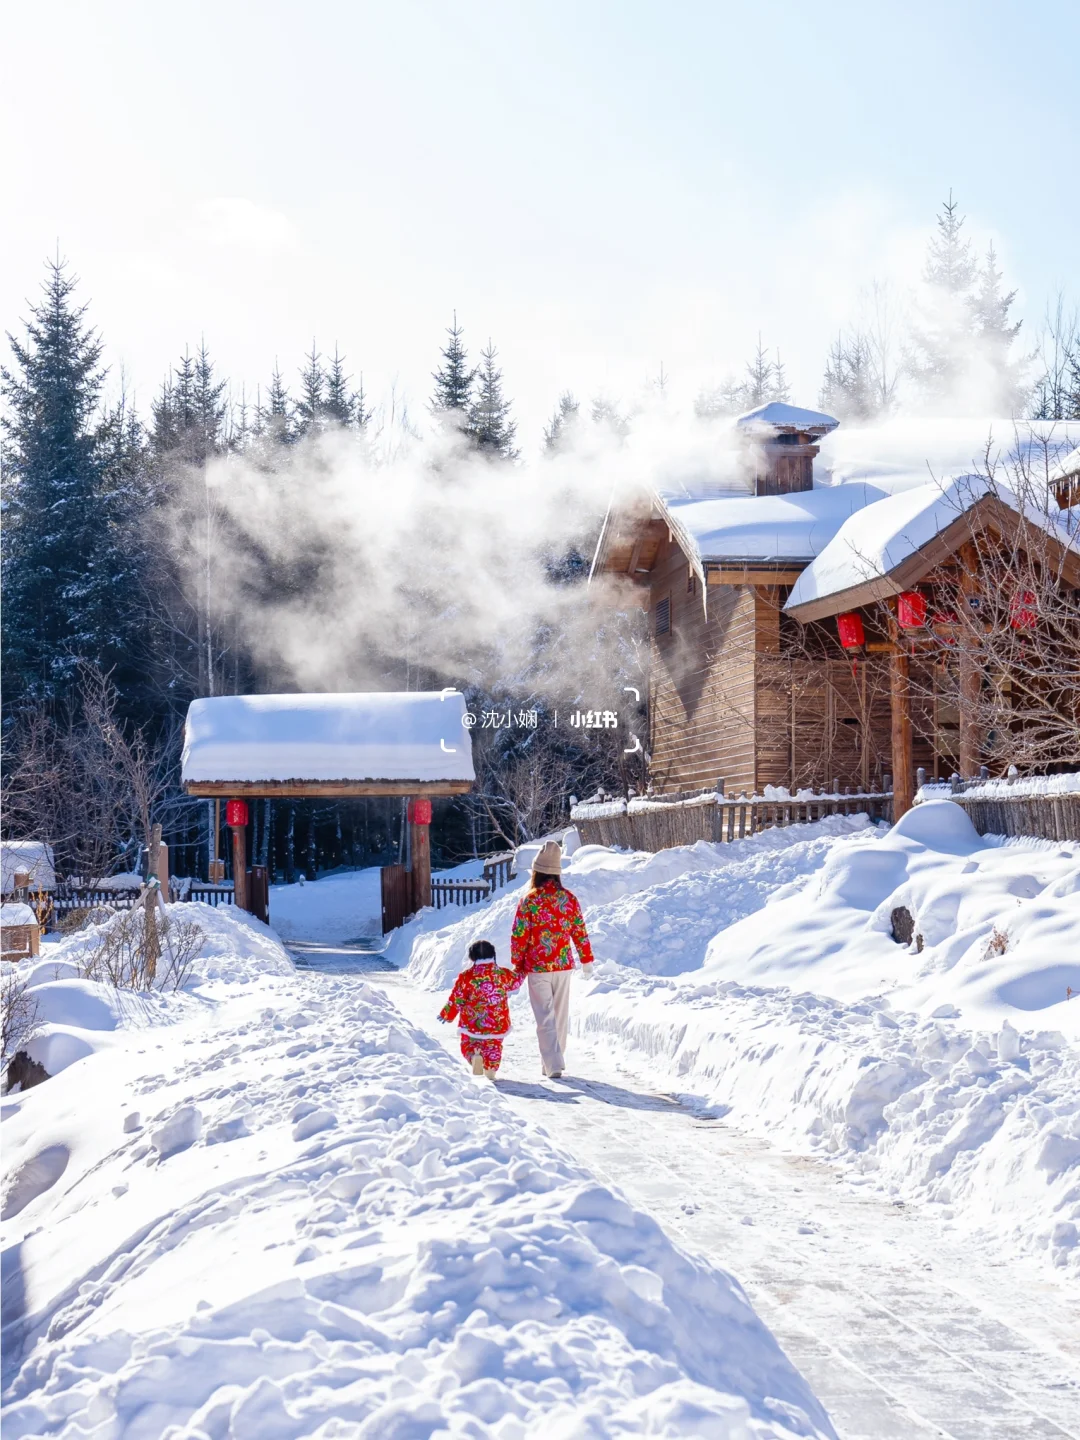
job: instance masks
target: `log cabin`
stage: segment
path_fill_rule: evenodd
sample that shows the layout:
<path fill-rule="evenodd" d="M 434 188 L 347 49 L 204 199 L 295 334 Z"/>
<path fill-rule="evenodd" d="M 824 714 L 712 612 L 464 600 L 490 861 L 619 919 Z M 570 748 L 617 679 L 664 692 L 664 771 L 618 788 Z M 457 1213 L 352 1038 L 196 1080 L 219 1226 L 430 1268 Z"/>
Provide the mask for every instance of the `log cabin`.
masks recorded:
<path fill-rule="evenodd" d="M 671 481 L 625 493 L 610 506 L 593 559 L 592 576 L 624 577 L 640 590 L 649 618 L 649 770 L 652 789 L 662 795 L 725 785 L 729 793 L 762 793 L 766 786 L 880 788 L 903 762 L 902 793 L 909 791 L 917 764 L 936 776 L 973 763 L 981 750 L 945 704 L 918 707 L 908 718 L 911 746 L 896 747 L 894 637 L 876 618 L 859 646 L 843 643 L 835 619 L 853 608 L 809 591 L 860 545 L 875 557 L 871 541 L 908 494 L 921 494 L 907 509 L 922 516 L 918 563 L 909 559 L 904 573 L 858 574 L 859 581 L 880 580 L 872 602 L 900 594 L 915 572 L 924 577 L 997 519 L 1011 545 L 1034 527 L 1057 546 L 1062 583 L 1070 583 L 1073 547 L 1069 525 L 1024 516 L 1006 526 L 1004 512 L 1018 513 L 1006 486 L 960 487 L 936 509 L 949 475 L 970 474 L 981 463 L 1016 462 L 1030 474 L 1037 454 L 1043 458 L 1043 494 L 1054 453 L 1080 439 L 1080 432 L 1033 421 L 1024 433 L 995 421 L 1007 441 L 990 455 L 991 422 L 923 422 L 854 431 L 848 445 L 836 444 L 837 420 L 820 413 L 773 402 L 736 419 L 727 435 L 728 453 L 711 478 Z M 814 464 L 826 445 L 831 451 L 820 474 Z M 965 527 L 961 515 L 982 504 Z"/>

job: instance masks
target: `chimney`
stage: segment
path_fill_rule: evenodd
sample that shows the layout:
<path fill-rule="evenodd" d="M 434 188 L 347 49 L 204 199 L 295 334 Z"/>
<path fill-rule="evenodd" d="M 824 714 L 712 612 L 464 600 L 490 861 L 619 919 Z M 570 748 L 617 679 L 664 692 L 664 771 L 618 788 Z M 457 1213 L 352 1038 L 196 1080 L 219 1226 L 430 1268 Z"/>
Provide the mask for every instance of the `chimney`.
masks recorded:
<path fill-rule="evenodd" d="M 818 442 L 838 426 L 838 420 L 823 413 L 806 410 L 780 402 L 771 402 L 739 417 L 735 424 L 751 456 L 755 495 L 777 495 L 807 491 L 813 488 L 813 461 L 819 452 Z"/>

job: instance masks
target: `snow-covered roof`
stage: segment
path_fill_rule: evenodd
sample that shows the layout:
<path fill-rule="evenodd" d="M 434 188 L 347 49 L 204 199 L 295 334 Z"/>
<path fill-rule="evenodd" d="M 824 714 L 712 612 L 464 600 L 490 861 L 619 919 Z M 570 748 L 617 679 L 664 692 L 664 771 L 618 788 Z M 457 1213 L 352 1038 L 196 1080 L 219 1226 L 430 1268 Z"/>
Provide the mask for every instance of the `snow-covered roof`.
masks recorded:
<path fill-rule="evenodd" d="M 1074 449 L 1052 470 L 1049 478 L 1052 483 L 1075 476 L 1080 475 L 1080 446 Z"/>
<path fill-rule="evenodd" d="M 868 485 L 853 484 L 771 496 L 731 496 L 700 499 L 663 499 L 664 512 L 689 557 L 702 564 L 744 561 L 809 561 L 821 552 L 852 513 L 881 499 L 885 492 Z"/>
<path fill-rule="evenodd" d="M 30 906 L 24 903 L 8 902 L 0 905 L 0 927 L 32 925 L 38 923 L 36 914 Z"/>
<path fill-rule="evenodd" d="M 14 876 L 16 871 L 23 870 L 29 872 L 31 887 L 35 889 L 55 890 L 56 880 L 53 851 L 48 844 L 38 841 L 7 840 L 0 843 L 0 889 L 7 895 L 15 889 Z"/>
<path fill-rule="evenodd" d="M 760 406 L 737 417 L 734 423 L 738 429 L 761 433 L 765 435 L 797 432 L 823 436 L 836 429 L 840 423 L 837 419 L 821 412 L 805 409 L 781 402 L 773 401 Z"/>
<path fill-rule="evenodd" d="M 1009 468 L 1021 464 L 1033 482 L 1049 481 L 1065 456 L 1080 443 L 1080 421 L 1015 421 L 999 417 L 935 418 L 898 417 L 882 423 L 863 427 L 844 426 L 822 440 L 814 471 L 816 484 L 841 484 L 857 481 L 868 482 L 890 493 L 985 470 L 988 464 L 996 469 L 1005 468 L 998 478 L 1009 484 Z"/>
<path fill-rule="evenodd" d="M 1011 491 L 979 475 L 966 475 L 943 484 L 931 483 L 889 495 L 868 507 L 853 512 L 796 582 L 785 608 L 791 612 L 831 596 L 834 600 L 874 581 L 883 581 L 986 496 L 993 496 L 1028 521 L 1042 527 L 1067 549 L 1075 543 L 1067 530 L 1042 511 L 1021 502 Z M 884 593 L 894 593 L 902 586 L 886 584 Z M 847 486 L 835 487 L 841 493 Z M 853 603 L 866 603 L 866 597 Z"/>
<path fill-rule="evenodd" d="M 211 697 L 194 700 L 188 709 L 181 775 L 186 786 L 201 783 L 419 782 L 425 786 L 445 782 L 471 782 L 474 778 L 470 734 L 463 724 L 465 700 L 459 692 L 302 694 Z"/>

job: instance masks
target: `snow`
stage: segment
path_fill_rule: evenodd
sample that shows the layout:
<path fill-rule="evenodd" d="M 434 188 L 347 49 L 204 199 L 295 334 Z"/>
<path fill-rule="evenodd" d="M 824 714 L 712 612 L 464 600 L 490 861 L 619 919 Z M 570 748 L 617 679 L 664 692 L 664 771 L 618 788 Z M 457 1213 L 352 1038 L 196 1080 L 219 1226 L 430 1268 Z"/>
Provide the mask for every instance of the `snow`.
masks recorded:
<path fill-rule="evenodd" d="M 0 905 L 0 926 L 17 926 L 34 925 L 38 923 L 36 913 L 28 904 L 16 902 L 7 902 Z"/>
<path fill-rule="evenodd" d="M 1050 795 L 1080 795 L 1080 771 L 1056 775 L 990 779 L 976 784 L 966 783 L 962 792 L 964 798 L 981 799 L 1023 798 Z M 916 795 L 916 803 L 933 799 L 947 799 L 953 794 L 949 782 L 927 783 L 920 787 Z"/>
<path fill-rule="evenodd" d="M 29 873 L 33 889 L 55 890 L 56 880 L 52 847 L 43 842 L 6 840 L 0 843 L 0 890 L 5 894 L 10 894 L 15 888 L 14 877 L 16 870 L 24 870 Z"/>
<path fill-rule="evenodd" d="M 380 868 L 370 867 L 358 871 L 322 877 L 315 882 L 273 885 L 270 889 L 270 918 L 275 931 L 284 939 L 300 939 L 318 942 L 338 943 L 382 934 Z"/>
<path fill-rule="evenodd" d="M 509 1440 L 578 1435 L 654 1435 L 761 1440 L 835 1436 L 823 1410 L 726 1272 L 677 1248 L 658 1224 L 551 1145 L 543 1132 L 405 1019 L 383 994 L 353 977 L 298 974 L 267 929 L 211 909 L 200 972 L 183 994 L 154 997 L 148 1012 L 116 1015 L 111 1044 L 4 1104 L 5 1346 L 3 1434 L 155 1437 L 414 1437 L 442 1434 Z"/>
<path fill-rule="evenodd" d="M 1049 477 L 1051 482 L 1059 481 L 1080 474 L 1080 446 L 1076 447 L 1053 469 Z"/>
<path fill-rule="evenodd" d="M 465 698 L 456 691 L 230 696 L 196 699 L 188 709 L 181 773 L 184 782 L 337 781 L 473 781 L 471 739 L 463 724 Z"/>
<path fill-rule="evenodd" d="M 991 493 L 1035 525 L 1039 525 L 1066 547 L 1073 543 L 1068 531 L 1044 513 L 1022 502 L 1008 489 L 977 475 L 966 475 L 943 484 L 930 483 L 883 498 L 866 509 L 854 512 L 798 579 L 784 608 L 792 611 L 813 600 L 835 595 L 889 574 L 985 496 Z"/>
<path fill-rule="evenodd" d="M 795 431 L 822 436 L 836 429 L 840 421 L 824 413 L 801 408 L 773 400 L 737 417 L 734 423 L 737 429 L 768 434 L 788 433 Z"/>
<path fill-rule="evenodd" d="M 824 484 L 869 483 L 889 493 L 984 470 L 1004 468 L 1003 480 L 1008 484 L 1010 468 L 1020 465 L 1036 481 L 1049 474 L 1067 452 L 1080 443 L 1080 421 L 1015 421 L 1003 417 L 927 418 L 901 416 L 877 425 L 862 427 L 842 426 L 821 441 L 820 453 L 815 462 L 815 483 Z"/>
<path fill-rule="evenodd" d="M 870 485 L 853 484 L 771 496 L 739 496 L 699 499 L 665 498 L 665 511 L 687 554 L 701 563 L 775 560 L 808 561 L 821 552 L 851 515 L 883 498 L 885 492 Z"/>
<path fill-rule="evenodd" d="M 699 844 L 642 856 L 583 845 L 563 873 L 582 904 L 599 963 L 576 983 L 570 1023 L 580 1039 L 600 1041 L 659 1087 L 676 1090 L 710 1112 L 801 1153 L 822 1155 L 906 1202 L 932 1206 L 1011 1254 L 1031 1254 L 1080 1272 L 1080 1116 L 1074 1099 L 1080 1076 L 1080 845 L 979 837 L 960 807 L 944 800 L 921 804 L 887 832 L 857 816 L 768 831 L 726 846 Z M 508 893 L 479 914 L 410 936 L 407 977 L 428 989 L 448 988 L 473 938 L 489 937 L 503 954 L 519 893 Z M 892 911 L 909 910 L 916 938 L 907 946 L 892 939 Z"/>

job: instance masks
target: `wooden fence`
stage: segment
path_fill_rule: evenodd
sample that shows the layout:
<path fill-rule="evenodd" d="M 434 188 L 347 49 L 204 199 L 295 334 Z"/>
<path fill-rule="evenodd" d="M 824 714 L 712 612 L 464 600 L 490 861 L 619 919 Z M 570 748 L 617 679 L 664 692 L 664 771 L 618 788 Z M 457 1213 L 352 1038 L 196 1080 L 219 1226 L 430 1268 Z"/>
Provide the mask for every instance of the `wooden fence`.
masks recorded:
<path fill-rule="evenodd" d="M 483 868 L 483 875 L 492 892 L 507 884 L 512 876 L 515 857 L 515 852 L 511 851 L 489 857 L 485 862 Z"/>
<path fill-rule="evenodd" d="M 955 790 L 948 794 L 925 796 L 923 801 L 933 798 L 948 799 L 964 808 L 978 834 L 1031 837 L 1057 841 L 1080 841 L 1080 793 L 1000 795 L 965 795 L 962 790 Z"/>
<path fill-rule="evenodd" d="M 891 793 L 821 794 L 800 799 L 776 800 L 756 796 L 716 797 L 708 791 L 704 797 L 684 796 L 659 797 L 625 807 L 590 805 L 575 807 L 570 816 L 583 844 L 597 844 L 653 852 L 706 840 L 716 843 L 725 843 L 774 827 L 813 822 L 829 815 L 867 814 L 873 819 L 891 819 Z M 604 808 L 612 812 L 601 814 L 590 813 Z"/>
<path fill-rule="evenodd" d="M 465 906 L 488 900 L 492 892 L 487 879 L 471 879 L 445 880 L 433 879 L 431 883 L 431 902 L 434 908 L 438 910 L 450 905 Z"/>

